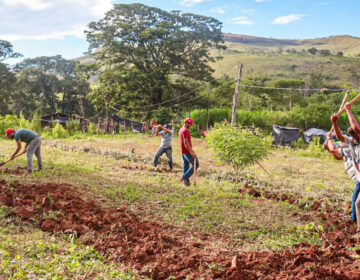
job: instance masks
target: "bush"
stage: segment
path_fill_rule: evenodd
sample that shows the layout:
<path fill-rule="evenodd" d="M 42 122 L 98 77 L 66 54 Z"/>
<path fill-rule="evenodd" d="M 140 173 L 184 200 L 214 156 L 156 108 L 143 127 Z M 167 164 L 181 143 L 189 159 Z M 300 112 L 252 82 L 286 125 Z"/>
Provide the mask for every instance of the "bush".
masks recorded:
<path fill-rule="evenodd" d="M 269 149 L 270 147 L 267 141 L 263 136 L 260 130 L 258 129 L 241 128 L 236 126 L 231 126 L 225 123 L 215 125 L 215 128 L 208 133 L 206 139 L 207 145 L 213 148 L 216 156 L 220 162 L 225 162 L 231 164 L 236 171 L 244 168 L 249 165 L 253 164 L 257 161 L 259 161 L 268 155 Z"/>
<path fill-rule="evenodd" d="M 75 133 L 79 131 L 80 125 L 77 121 L 73 120 L 71 122 L 67 122 L 66 125 L 66 129 L 68 132 L 70 136 L 74 135 Z"/>
<path fill-rule="evenodd" d="M 97 125 L 93 123 L 90 123 L 88 127 L 88 131 L 86 131 L 90 134 L 97 134 Z"/>
<path fill-rule="evenodd" d="M 6 115 L 5 117 L 1 116 L 0 117 L 0 136 L 3 136 L 5 133 L 6 129 L 11 128 L 15 129 L 16 128 L 18 127 L 20 122 L 18 117 L 15 115 Z"/>
<path fill-rule="evenodd" d="M 55 138 L 64 138 L 69 137 L 69 133 L 65 129 L 60 123 L 56 123 L 55 127 L 52 130 L 52 137 Z"/>
<path fill-rule="evenodd" d="M 34 115 L 30 124 L 30 129 L 38 133 L 42 132 L 41 121 L 37 114 L 34 114 Z"/>

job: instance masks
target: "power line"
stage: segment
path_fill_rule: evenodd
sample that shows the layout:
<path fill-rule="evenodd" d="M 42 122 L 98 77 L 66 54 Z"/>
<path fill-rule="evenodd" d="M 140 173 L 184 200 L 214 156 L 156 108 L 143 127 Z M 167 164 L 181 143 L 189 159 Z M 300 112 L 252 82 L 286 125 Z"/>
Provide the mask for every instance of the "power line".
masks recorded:
<path fill-rule="evenodd" d="M 307 89 L 305 88 L 284 88 L 276 87 L 260 86 L 252 85 L 242 84 L 239 86 L 244 87 L 252 88 L 265 89 L 281 90 L 296 91 L 323 91 L 321 90 L 335 92 L 340 92 L 348 90 L 353 91 L 360 91 L 360 89 L 338 89 L 320 88 Z"/>

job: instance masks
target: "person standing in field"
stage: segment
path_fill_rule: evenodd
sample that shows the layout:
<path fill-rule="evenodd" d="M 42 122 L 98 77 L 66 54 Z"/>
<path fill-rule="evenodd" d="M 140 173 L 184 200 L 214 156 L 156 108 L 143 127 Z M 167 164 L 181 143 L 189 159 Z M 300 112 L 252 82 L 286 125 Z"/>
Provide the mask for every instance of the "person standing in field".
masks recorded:
<path fill-rule="evenodd" d="M 22 147 L 22 142 L 26 143 L 24 148 L 24 152 L 27 152 L 27 157 L 28 163 L 27 172 L 30 174 L 33 170 L 32 171 L 33 155 L 35 154 L 38 164 L 38 169 L 41 170 L 43 169 L 42 163 L 41 150 L 41 145 L 42 139 L 40 135 L 33 131 L 26 129 L 19 129 L 15 130 L 10 128 L 6 130 L 5 138 L 6 137 L 16 140 L 17 147 L 10 159 L 13 160 L 17 154 L 18 154 Z"/>
<path fill-rule="evenodd" d="M 158 136 L 162 135 L 162 140 L 160 146 L 157 151 L 154 158 L 153 165 L 156 169 L 157 167 L 158 161 L 162 154 L 166 153 L 170 170 L 174 169 L 173 168 L 172 155 L 172 141 L 174 133 L 174 132 L 168 124 L 163 125 L 165 126 L 159 125 L 157 125 L 155 129 L 155 135 Z M 161 129 L 163 130 L 159 132 L 160 128 Z"/>
<path fill-rule="evenodd" d="M 199 166 L 199 162 L 197 156 L 192 147 L 191 136 L 189 130 L 190 127 L 194 124 L 192 119 L 188 117 L 185 121 L 184 126 L 180 129 L 179 133 L 179 137 L 182 156 L 183 162 L 183 174 L 181 178 L 182 181 L 185 186 L 189 186 L 190 184 L 190 177 L 193 175 L 194 171 L 194 160 L 196 160 L 196 168 L 200 167 Z"/>

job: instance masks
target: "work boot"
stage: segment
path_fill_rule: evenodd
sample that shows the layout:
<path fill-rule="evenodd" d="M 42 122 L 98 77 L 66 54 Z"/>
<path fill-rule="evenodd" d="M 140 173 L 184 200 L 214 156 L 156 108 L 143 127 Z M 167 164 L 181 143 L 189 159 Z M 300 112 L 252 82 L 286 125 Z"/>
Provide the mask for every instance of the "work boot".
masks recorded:
<path fill-rule="evenodd" d="M 190 181 L 189 178 L 182 178 L 183 183 L 185 186 L 189 186 L 190 185 Z"/>

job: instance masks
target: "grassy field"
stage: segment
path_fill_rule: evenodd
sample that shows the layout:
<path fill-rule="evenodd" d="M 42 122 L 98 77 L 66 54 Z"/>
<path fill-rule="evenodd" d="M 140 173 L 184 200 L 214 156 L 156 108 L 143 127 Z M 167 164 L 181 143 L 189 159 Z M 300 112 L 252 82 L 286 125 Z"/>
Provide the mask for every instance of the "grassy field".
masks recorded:
<path fill-rule="evenodd" d="M 235 66 L 242 62 L 244 66 L 243 72 L 245 77 L 251 75 L 267 75 L 274 79 L 279 78 L 295 78 L 306 79 L 309 74 L 313 73 L 322 73 L 327 85 L 333 87 L 343 87 L 347 84 L 351 84 L 353 72 L 360 66 L 360 59 L 353 57 L 320 56 L 318 55 L 303 54 L 295 53 L 297 54 L 285 53 L 280 54 L 274 53 L 254 53 L 244 52 L 241 44 L 231 43 L 226 42 L 228 49 L 219 53 L 224 59 L 210 65 L 215 70 L 214 77 L 220 77 L 225 74 L 236 79 L 237 71 Z"/>
<path fill-rule="evenodd" d="M 96 201 L 106 208 L 125 206 L 143 220 L 155 221 L 165 225 L 171 225 L 189 229 L 196 234 L 211 237 L 211 247 L 230 251 L 255 250 L 278 250 L 303 241 L 319 244 L 319 239 L 303 229 L 310 223 L 320 225 L 324 222 L 306 211 L 306 206 L 301 208 L 282 201 L 274 201 L 239 193 L 245 183 L 267 190 L 301 197 L 305 204 L 312 199 L 327 203 L 335 203 L 339 209 L 347 208 L 353 188 L 353 184 L 345 173 L 343 163 L 335 161 L 325 154 L 320 157 L 312 157 L 311 153 L 282 149 L 273 149 L 269 157 L 261 163 L 273 174 L 274 181 L 258 166 L 253 166 L 236 175 L 231 167 L 224 164 L 218 165 L 202 139 L 194 139 L 194 148 L 200 158 L 200 166 L 197 186 L 184 187 L 179 180 L 181 175 L 181 159 L 177 140 L 174 140 L 174 154 L 175 171 L 166 173 L 167 161 L 163 158 L 161 162 L 163 172 L 156 172 L 151 165 L 152 159 L 161 139 L 148 135 L 126 135 L 128 136 L 92 137 L 82 139 L 44 140 L 42 152 L 45 170 L 24 176 L 25 156 L 3 167 L 0 179 L 5 179 L 7 183 L 17 181 L 26 184 L 48 182 L 72 184 L 87 199 Z M 139 279 L 135 272 L 126 270 L 126 268 L 107 261 L 105 257 L 68 235 L 60 234 L 50 235 L 41 231 L 29 222 L 22 221 L 8 214 L 14 211 L 2 206 L 0 213 L 0 260 L 2 264 L 0 275 L 8 279 L 31 279 L 35 276 L 44 279 Z M 0 159 L 6 159 L 15 148 L 15 143 L 2 140 Z M 15 170 L 20 170 L 20 174 L 16 174 Z"/>

